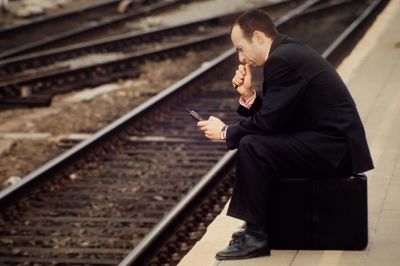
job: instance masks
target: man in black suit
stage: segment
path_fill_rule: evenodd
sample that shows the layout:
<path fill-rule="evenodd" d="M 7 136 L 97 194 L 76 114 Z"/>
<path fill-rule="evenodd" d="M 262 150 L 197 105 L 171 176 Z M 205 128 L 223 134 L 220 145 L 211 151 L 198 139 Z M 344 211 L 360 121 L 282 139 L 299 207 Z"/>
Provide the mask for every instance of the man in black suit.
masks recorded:
<path fill-rule="evenodd" d="M 315 51 L 295 39 L 279 34 L 269 16 L 261 10 L 252 10 L 242 14 L 232 26 L 231 39 L 238 52 L 240 64 L 232 81 L 234 87 L 240 95 L 238 113 L 247 118 L 236 124 L 226 125 L 218 118 L 212 116 L 207 120 L 198 122 L 198 126 L 210 140 L 224 139 L 229 149 L 238 148 L 237 174 L 233 194 L 227 214 L 247 222 L 245 230 L 234 233 L 232 241 L 226 249 L 217 253 L 216 258 L 220 260 L 248 258 L 270 254 L 268 242 L 268 216 L 270 209 L 270 196 L 274 179 L 307 177 L 318 178 L 345 178 L 356 172 L 362 172 L 372 169 L 373 165 L 362 124 L 354 102 L 346 86 L 333 67 Z M 263 87 L 263 96 L 258 96 L 252 86 L 251 67 L 263 67 L 264 78 Z"/>

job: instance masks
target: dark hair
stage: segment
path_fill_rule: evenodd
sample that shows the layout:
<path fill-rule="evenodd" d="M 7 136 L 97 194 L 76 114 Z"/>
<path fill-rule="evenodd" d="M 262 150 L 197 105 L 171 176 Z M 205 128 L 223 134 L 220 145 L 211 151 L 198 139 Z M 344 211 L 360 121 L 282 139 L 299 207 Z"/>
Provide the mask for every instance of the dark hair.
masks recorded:
<path fill-rule="evenodd" d="M 273 39 L 279 34 L 271 18 L 267 13 L 262 10 L 258 9 L 254 9 L 245 12 L 238 17 L 233 24 L 231 28 L 231 32 L 234 25 L 238 25 L 241 29 L 245 38 L 249 41 L 251 41 L 254 31 L 260 31 L 264 33 L 269 38 Z"/>

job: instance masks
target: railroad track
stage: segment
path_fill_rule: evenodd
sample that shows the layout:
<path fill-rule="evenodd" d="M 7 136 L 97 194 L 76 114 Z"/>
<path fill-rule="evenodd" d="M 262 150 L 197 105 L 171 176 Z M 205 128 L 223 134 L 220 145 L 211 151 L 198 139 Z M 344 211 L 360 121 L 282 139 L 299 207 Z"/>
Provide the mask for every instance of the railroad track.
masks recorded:
<path fill-rule="evenodd" d="M 220 30 L 228 28 L 230 23 L 239 15 L 239 12 L 228 14 L 172 26 L 140 31 L 136 31 L 126 34 L 104 38 L 97 40 L 45 51 L 0 60 L 0 80 L 13 79 L 12 75 L 19 75 L 25 72 L 40 68 L 48 68 L 59 62 L 74 59 L 81 59 L 89 55 L 94 55 L 119 52 L 127 53 L 142 50 L 149 46 L 159 45 L 160 41 L 168 41 L 169 38 L 175 38 L 184 37 L 181 35 L 204 35 L 212 31 L 215 27 Z M 262 8 L 278 17 L 290 9 L 296 7 L 295 3 L 288 0 L 284 0 L 278 3 L 266 5 Z M 180 40 L 173 39 L 175 42 Z"/>
<path fill-rule="evenodd" d="M 232 92 L 230 79 L 237 63 L 234 49 L 230 49 L 204 67 L 197 70 L 83 142 L 25 177 L 21 183 L 0 192 L 0 205 L 3 210 L 0 217 L 0 261 L 5 265 L 14 265 L 20 263 L 57 264 L 166 265 L 174 265 L 188 246 L 180 242 L 193 242 L 192 236 L 203 230 L 212 217 L 214 209 L 219 210 L 229 194 L 224 196 L 223 191 L 228 191 L 232 176 L 231 171 L 236 151 L 226 152 L 225 144 L 207 142 L 184 111 L 185 106 L 197 110 L 205 117 L 212 114 L 227 122 L 238 120 L 235 114 L 237 99 Z M 351 12 L 346 16 L 341 16 L 340 21 L 346 25 L 340 33 L 332 27 L 326 28 L 308 43 L 313 47 L 321 36 L 333 39 L 324 47 L 314 47 L 335 62 L 341 57 L 333 52 L 359 30 L 364 29 L 360 25 L 370 22 L 388 1 L 375 0 L 357 12 Z M 291 16 L 301 13 L 320 1 L 310 0 L 279 22 L 280 31 L 291 21 Z M 309 30 L 316 22 L 311 19 L 304 21 L 309 24 L 294 31 L 300 35 L 306 33 L 299 30 Z M 184 220 L 196 206 L 198 210 L 188 220 Z M 322 19 L 332 20 L 334 16 L 325 14 Z M 198 203 L 201 198 L 208 198 L 206 203 Z M 216 184 L 220 186 L 217 191 L 212 191 Z"/>
<path fill-rule="evenodd" d="M 116 11 L 120 0 L 107 0 L 102 3 L 83 7 L 70 11 L 55 15 L 49 16 L 23 24 L 5 28 L 0 31 L 0 58 L 5 58 L 34 51 L 63 46 L 69 44 L 81 42 L 89 37 L 93 39 L 98 38 L 106 33 L 112 35 L 133 30 L 120 25 L 127 21 L 135 19 L 146 14 L 153 13 L 161 10 L 184 2 L 184 0 L 155 0 L 143 1 L 139 0 L 133 2 L 134 6 L 125 13 L 121 14 Z"/>
<path fill-rule="evenodd" d="M 65 48 L 0 61 L 0 105 L 4 108 L 16 106 L 48 106 L 51 102 L 51 98 L 56 94 L 88 86 L 92 86 L 127 77 L 138 77 L 140 65 L 149 60 L 159 60 L 181 56 L 190 50 L 200 52 L 206 48 L 210 50 L 213 46 L 221 50 L 220 44 L 229 45 L 229 25 L 239 13 L 235 13 L 166 28 L 125 35 Z M 264 9 L 278 16 L 297 4 L 286 0 L 281 2 L 266 6 Z"/>

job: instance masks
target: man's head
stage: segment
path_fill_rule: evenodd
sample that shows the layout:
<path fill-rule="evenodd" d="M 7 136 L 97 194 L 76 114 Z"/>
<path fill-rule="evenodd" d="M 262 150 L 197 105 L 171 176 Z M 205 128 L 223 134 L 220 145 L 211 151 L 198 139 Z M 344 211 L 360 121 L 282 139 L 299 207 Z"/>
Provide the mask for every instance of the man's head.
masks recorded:
<path fill-rule="evenodd" d="M 278 34 L 278 32 L 274 24 L 268 14 L 261 10 L 255 9 L 256 10 L 251 10 L 244 13 L 237 18 L 231 29 L 231 39 L 233 44 L 238 52 L 240 62 L 255 66 L 263 66 L 273 40 Z"/>

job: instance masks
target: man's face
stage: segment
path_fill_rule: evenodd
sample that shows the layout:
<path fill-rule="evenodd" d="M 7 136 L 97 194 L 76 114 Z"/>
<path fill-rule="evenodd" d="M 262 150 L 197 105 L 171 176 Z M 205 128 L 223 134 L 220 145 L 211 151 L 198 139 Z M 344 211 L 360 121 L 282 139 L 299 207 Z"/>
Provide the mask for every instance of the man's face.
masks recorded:
<path fill-rule="evenodd" d="M 263 66 L 265 62 L 266 56 L 265 48 L 256 41 L 254 39 L 254 34 L 251 41 L 247 40 L 243 35 L 241 28 L 236 24 L 232 29 L 231 35 L 231 39 L 233 44 L 237 50 L 240 62 L 244 64 L 248 64 L 252 66 L 259 67 Z"/>

